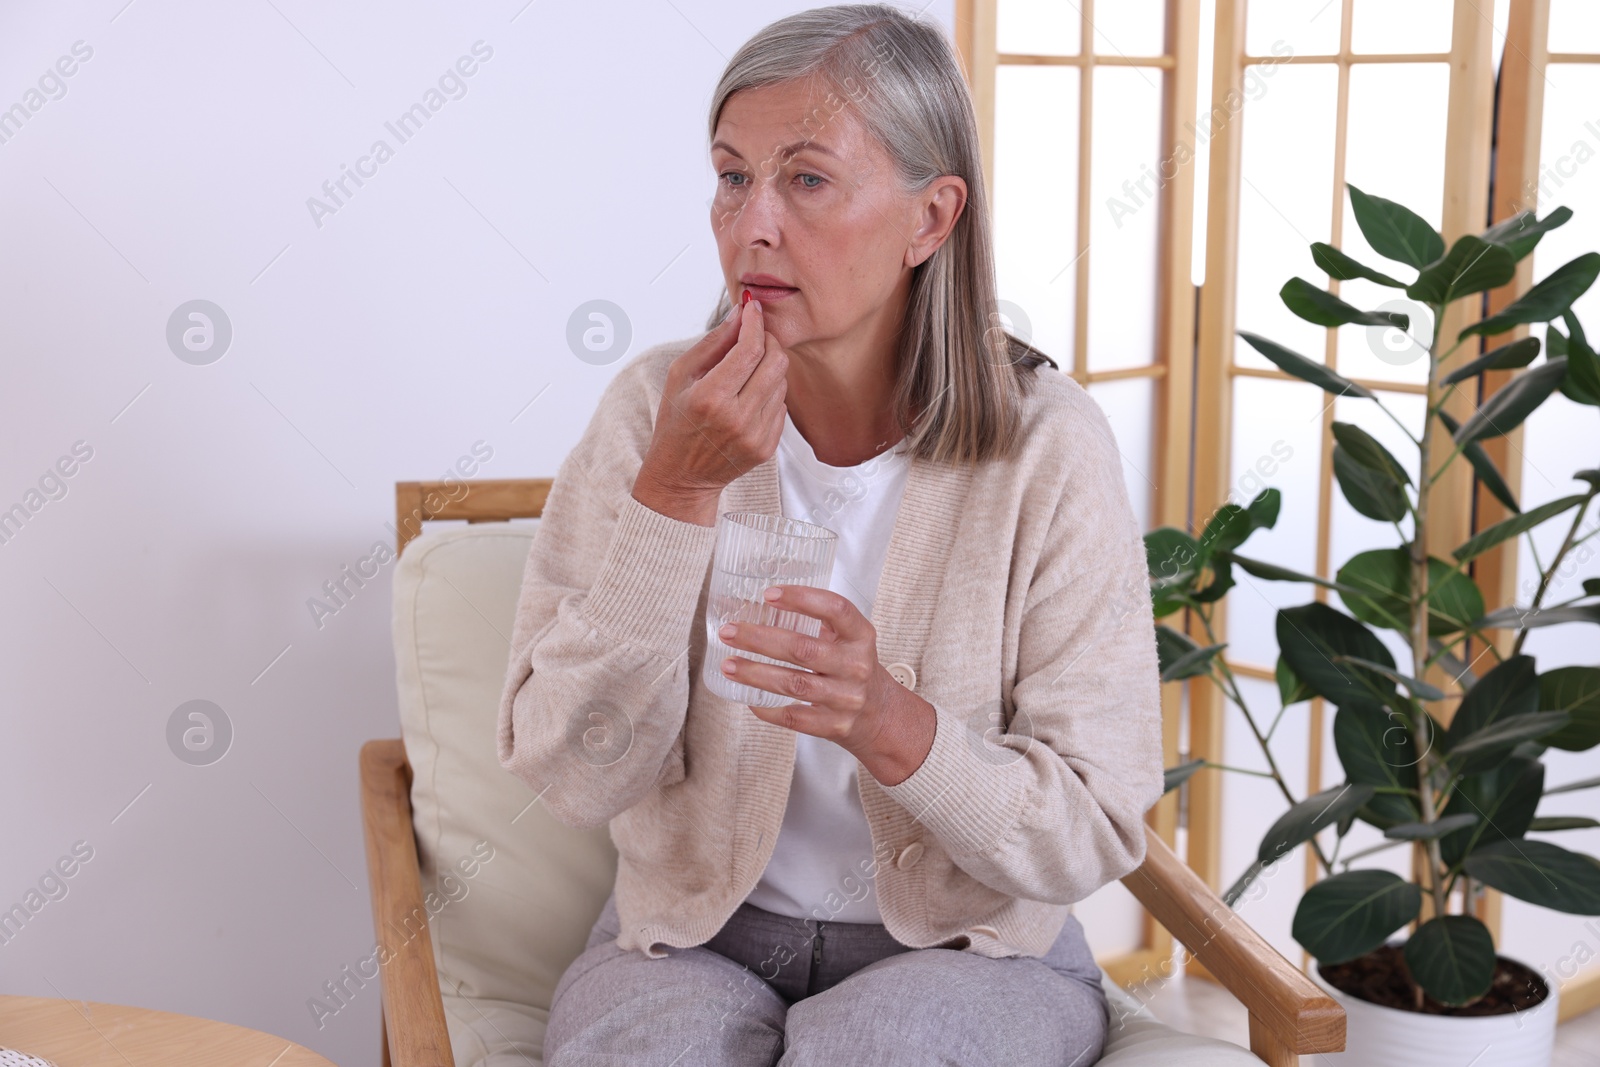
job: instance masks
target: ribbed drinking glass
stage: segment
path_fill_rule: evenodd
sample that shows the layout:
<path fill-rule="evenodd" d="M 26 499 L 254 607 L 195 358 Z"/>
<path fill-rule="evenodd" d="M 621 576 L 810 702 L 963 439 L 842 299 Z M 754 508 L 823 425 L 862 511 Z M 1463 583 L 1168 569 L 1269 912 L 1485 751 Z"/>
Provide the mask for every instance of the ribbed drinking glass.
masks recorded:
<path fill-rule="evenodd" d="M 778 694 L 739 683 L 723 674 L 720 663 L 731 655 L 765 663 L 805 669 L 755 652 L 730 648 L 717 634 L 724 624 L 748 622 L 785 628 L 814 637 L 820 635 L 821 621 L 796 611 L 779 610 L 762 599 L 766 589 L 774 585 L 804 585 L 827 589 L 831 575 L 838 534 L 824 527 L 796 519 L 754 512 L 727 512 L 719 515 L 706 617 L 707 645 L 702 675 L 706 686 L 713 692 L 731 701 L 763 708 L 798 702 Z"/>

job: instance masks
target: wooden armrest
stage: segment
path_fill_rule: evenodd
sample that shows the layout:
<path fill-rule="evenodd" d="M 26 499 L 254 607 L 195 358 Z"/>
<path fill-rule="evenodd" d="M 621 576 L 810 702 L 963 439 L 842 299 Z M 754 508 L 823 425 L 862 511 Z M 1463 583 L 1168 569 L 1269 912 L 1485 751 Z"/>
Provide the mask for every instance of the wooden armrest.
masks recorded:
<path fill-rule="evenodd" d="M 1249 1011 L 1251 1050 L 1274 1067 L 1294 1067 L 1299 1056 L 1344 1050 L 1346 1012 L 1307 975 L 1293 966 L 1232 909 L 1147 826 L 1147 854 L 1144 863 L 1121 881 L 1158 922 L 1182 942 Z"/>
<path fill-rule="evenodd" d="M 421 888 L 409 796 L 411 774 L 401 739 L 383 739 L 366 742 L 360 752 L 361 797 L 373 919 L 378 940 L 385 1041 L 383 1062 L 398 1067 L 455 1067 Z"/>

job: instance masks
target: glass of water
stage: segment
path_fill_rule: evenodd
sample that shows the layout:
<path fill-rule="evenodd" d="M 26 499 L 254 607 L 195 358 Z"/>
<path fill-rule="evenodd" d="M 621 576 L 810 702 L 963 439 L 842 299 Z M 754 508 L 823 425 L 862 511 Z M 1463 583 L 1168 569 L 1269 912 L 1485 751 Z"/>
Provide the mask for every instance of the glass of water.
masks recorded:
<path fill-rule="evenodd" d="M 792 518 L 752 512 L 725 512 L 719 517 L 706 616 L 707 642 L 702 677 L 710 691 L 734 702 L 761 707 L 772 707 L 798 702 L 779 694 L 738 683 L 724 674 L 720 663 L 729 656 L 792 667 L 797 665 L 726 645 L 717 634 L 725 623 L 752 623 L 782 627 L 814 637 L 820 634 L 821 620 L 795 611 L 778 610 L 762 598 L 766 589 L 774 585 L 804 585 L 827 589 L 831 576 L 838 534 L 824 527 Z"/>

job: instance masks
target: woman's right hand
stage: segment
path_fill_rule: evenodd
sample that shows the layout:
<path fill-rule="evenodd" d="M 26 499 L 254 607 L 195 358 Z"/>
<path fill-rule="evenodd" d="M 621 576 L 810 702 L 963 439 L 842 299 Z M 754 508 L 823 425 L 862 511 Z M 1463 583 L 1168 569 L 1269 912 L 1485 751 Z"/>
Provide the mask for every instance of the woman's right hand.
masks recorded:
<path fill-rule="evenodd" d="M 784 427 L 788 356 L 765 326 L 760 303 L 752 298 L 670 364 L 651 440 L 634 485 L 633 497 L 662 514 L 707 526 L 715 524 L 717 503 L 724 486 L 774 455 Z"/>

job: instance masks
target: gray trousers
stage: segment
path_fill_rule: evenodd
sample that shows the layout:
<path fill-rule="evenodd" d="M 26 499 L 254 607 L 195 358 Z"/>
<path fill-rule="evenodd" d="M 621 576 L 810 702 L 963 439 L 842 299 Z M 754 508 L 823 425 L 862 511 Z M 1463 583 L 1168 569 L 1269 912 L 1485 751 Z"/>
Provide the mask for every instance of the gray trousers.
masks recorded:
<path fill-rule="evenodd" d="M 1087 1067 L 1100 1057 L 1108 1029 L 1107 1006 L 1098 968 L 1077 919 L 1071 916 L 1047 956 L 994 959 L 955 949 L 912 949 L 895 941 L 882 925 L 790 918 L 744 903 L 708 943 L 687 948 L 664 947 L 669 956 L 657 960 L 615 944 L 620 929 L 613 894 L 592 929 L 585 949 L 563 974 L 555 990 L 543 1048 L 546 1067 L 735 1067 L 801 1067 L 870 1064 L 880 1067 Z"/>

